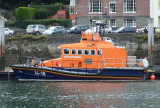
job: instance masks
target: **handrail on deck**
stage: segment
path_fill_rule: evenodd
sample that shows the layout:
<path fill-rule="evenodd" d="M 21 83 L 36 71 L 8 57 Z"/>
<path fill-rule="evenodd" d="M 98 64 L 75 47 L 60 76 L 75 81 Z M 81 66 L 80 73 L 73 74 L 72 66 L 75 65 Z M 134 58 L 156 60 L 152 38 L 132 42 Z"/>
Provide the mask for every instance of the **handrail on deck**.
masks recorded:
<path fill-rule="evenodd" d="M 118 64 L 122 66 L 120 67 L 143 67 L 143 62 L 142 64 L 143 59 L 128 59 L 114 58 L 105 58 L 101 60 L 98 64 L 98 74 L 100 71 L 99 72 L 100 68 L 103 68 L 107 66 L 108 65 L 113 65 L 111 66 L 117 68 L 114 66 Z M 119 60 L 120 61 L 121 59 L 121 62 L 119 63 L 114 62 L 117 60 L 118 61 Z M 138 64 L 139 63 L 141 64 Z"/>

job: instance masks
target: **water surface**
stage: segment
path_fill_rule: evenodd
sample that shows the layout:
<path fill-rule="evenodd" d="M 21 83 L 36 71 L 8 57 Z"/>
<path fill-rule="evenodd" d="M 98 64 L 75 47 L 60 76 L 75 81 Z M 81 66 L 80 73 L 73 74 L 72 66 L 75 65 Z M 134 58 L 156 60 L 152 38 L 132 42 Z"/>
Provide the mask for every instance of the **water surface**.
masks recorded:
<path fill-rule="evenodd" d="M 135 82 L 26 82 L 6 81 L 2 82 L 0 82 L 0 108 L 155 108 L 160 107 L 160 81 Z"/>

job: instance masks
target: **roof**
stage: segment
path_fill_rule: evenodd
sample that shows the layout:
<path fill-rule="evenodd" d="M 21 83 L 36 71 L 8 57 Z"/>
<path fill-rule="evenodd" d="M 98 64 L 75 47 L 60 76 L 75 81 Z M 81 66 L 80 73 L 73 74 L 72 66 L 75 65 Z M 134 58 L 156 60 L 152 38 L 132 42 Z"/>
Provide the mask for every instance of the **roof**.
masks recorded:
<path fill-rule="evenodd" d="M 92 43 L 74 43 L 72 44 L 64 44 L 59 47 L 64 48 L 77 48 L 86 49 L 84 48 L 88 49 L 87 48 L 91 49 L 89 48 L 94 48 L 97 46 L 90 44 Z M 98 48 L 115 48 L 112 43 L 108 43 L 104 42 L 105 43 L 97 43 Z"/>

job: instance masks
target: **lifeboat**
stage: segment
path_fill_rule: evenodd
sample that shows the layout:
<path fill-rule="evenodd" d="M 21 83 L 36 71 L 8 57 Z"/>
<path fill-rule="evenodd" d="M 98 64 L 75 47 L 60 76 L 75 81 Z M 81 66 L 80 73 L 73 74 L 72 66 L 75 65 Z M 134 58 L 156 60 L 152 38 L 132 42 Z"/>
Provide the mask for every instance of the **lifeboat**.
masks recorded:
<path fill-rule="evenodd" d="M 107 37 L 103 37 L 99 35 L 99 33 L 87 33 L 82 32 L 82 37 L 80 42 L 79 43 L 67 44 L 63 44 L 59 46 L 60 50 L 61 50 L 61 54 L 60 58 L 53 59 L 41 61 L 39 60 L 38 62 L 34 63 L 33 62 L 28 64 L 16 65 L 12 65 L 10 66 L 13 70 L 17 77 L 20 81 L 108 81 L 112 81 L 116 80 L 120 81 L 131 80 L 143 80 L 145 77 L 146 72 L 147 68 L 142 65 L 136 64 L 140 62 L 137 61 L 143 61 L 139 59 L 138 58 L 137 60 L 135 56 L 127 56 L 127 52 L 124 47 L 119 46 L 115 46 L 112 41 L 111 38 Z M 35 65 L 30 65 L 32 64 L 37 64 Z"/>

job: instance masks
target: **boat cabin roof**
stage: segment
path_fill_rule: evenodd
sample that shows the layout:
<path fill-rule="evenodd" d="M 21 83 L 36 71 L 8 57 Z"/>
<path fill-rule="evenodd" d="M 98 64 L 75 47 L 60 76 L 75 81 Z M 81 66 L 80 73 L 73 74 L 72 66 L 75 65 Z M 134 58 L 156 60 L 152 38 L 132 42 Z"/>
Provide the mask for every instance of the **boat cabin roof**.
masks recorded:
<path fill-rule="evenodd" d="M 68 49 L 74 48 L 78 49 L 79 48 L 83 49 L 87 48 L 91 49 L 89 48 L 95 48 L 96 46 L 97 44 L 98 48 L 115 48 L 112 43 L 96 43 L 96 45 L 93 43 L 94 44 L 88 43 L 74 43 L 72 44 L 67 44 L 59 46 L 63 49 L 64 48 L 70 48 Z"/>

